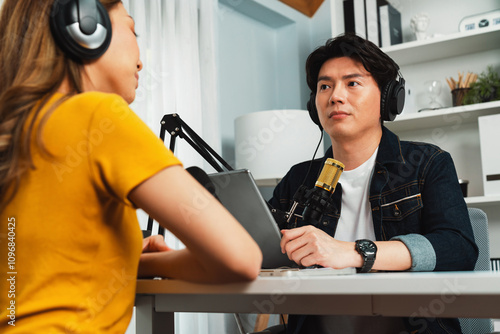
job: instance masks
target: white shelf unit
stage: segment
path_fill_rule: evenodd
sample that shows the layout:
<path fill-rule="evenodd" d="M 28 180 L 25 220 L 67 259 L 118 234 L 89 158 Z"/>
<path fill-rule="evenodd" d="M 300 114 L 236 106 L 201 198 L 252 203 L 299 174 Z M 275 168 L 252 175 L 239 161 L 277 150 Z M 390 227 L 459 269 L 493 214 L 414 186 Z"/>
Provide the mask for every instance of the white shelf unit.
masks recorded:
<path fill-rule="evenodd" d="M 382 49 L 401 66 L 430 62 L 442 59 L 464 55 L 472 55 L 478 52 L 493 50 L 500 48 L 500 28 L 490 28 L 471 32 L 453 34 L 423 41 L 415 41 L 392 46 Z M 400 115 L 394 122 L 385 124 L 390 130 L 400 134 L 409 131 L 427 130 L 431 128 L 445 127 L 459 122 L 463 124 L 473 123 L 477 124 L 478 117 L 500 113 L 500 101 L 495 101 L 479 104 L 444 108 Z M 498 196 L 474 196 L 465 199 L 468 205 L 500 211 L 500 195 Z"/>
<path fill-rule="evenodd" d="M 395 132 L 426 129 L 434 127 L 440 127 L 450 125 L 457 122 L 470 123 L 477 123 L 478 117 L 500 113 L 500 101 L 494 101 L 485 103 L 470 105 L 456 107 L 452 107 L 433 110 L 424 111 L 417 113 L 401 114 L 393 123 L 384 123 L 388 128 Z"/>
<path fill-rule="evenodd" d="M 500 44 L 500 27 L 491 27 L 465 32 L 459 32 L 443 36 L 432 38 L 421 41 L 412 41 L 384 48 L 382 49 L 401 66 L 409 65 L 471 54 L 497 49 Z"/>
<path fill-rule="evenodd" d="M 467 205 L 473 207 L 477 206 L 482 207 L 500 207 L 500 195 L 495 195 L 497 196 L 483 196 L 469 197 L 465 198 Z"/>

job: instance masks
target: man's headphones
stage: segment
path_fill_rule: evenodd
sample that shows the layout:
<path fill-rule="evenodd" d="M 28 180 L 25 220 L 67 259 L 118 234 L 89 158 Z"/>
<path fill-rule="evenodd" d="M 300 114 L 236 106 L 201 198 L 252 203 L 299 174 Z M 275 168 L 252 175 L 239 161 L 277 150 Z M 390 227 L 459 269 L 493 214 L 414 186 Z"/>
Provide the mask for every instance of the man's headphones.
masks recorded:
<path fill-rule="evenodd" d="M 392 80 L 388 82 L 381 93 L 381 116 L 383 121 L 393 121 L 397 115 L 401 114 L 404 106 L 405 100 L 405 81 L 403 77 L 399 73 L 399 80 Z"/>
<path fill-rule="evenodd" d="M 50 17 L 50 25 L 52 33 L 57 45 L 69 56 L 76 60 L 89 60 L 98 58 L 103 55 L 109 46 L 111 41 L 112 31 L 110 19 L 108 13 L 99 0 L 55 0 L 52 9 Z"/>
<path fill-rule="evenodd" d="M 381 112 L 382 121 L 393 121 L 403 110 L 405 99 L 405 80 L 399 73 L 399 80 L 392 80 L 387 83 L 381 93 L 381 104 L 380 108 Z M 318 114 L 316 107 L 316 92 L 311 92 L 309 101 L 307 103 L 307 109 L 312 120 L 316 124 L 322 129 Z"/>

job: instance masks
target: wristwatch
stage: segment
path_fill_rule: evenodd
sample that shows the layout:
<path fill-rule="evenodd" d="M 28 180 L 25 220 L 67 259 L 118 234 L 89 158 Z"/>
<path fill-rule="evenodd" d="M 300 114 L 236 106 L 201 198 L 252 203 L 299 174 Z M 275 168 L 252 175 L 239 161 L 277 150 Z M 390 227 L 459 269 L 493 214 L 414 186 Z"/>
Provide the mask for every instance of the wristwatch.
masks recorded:
<path fill-rule="evenodd" d="M 362 273 L 366 273 L 370 271 L 375 261 L 376 257 L 377 247 L 373 241 L 365 239 L 360 239 L 355 242 L 355 248 L 358 253 L 363 257 L 364 263 L 362 267 L 358 268 L 358 272 Z"/>

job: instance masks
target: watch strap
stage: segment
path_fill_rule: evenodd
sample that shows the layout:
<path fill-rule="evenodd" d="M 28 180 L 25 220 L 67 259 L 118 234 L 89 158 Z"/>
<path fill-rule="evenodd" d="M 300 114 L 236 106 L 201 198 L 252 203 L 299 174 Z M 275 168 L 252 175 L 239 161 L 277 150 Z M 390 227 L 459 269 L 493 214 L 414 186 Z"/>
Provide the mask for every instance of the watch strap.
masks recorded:
<path fill-rule="evenodd" d="M 364 261 L 363 265 L 359 270 L 358 272 L 362 273 L 366 273 L 370 271 L 371 270 L 373 266 L 375 261 L 375 257 L 373 256 L 363 256 Z"/>

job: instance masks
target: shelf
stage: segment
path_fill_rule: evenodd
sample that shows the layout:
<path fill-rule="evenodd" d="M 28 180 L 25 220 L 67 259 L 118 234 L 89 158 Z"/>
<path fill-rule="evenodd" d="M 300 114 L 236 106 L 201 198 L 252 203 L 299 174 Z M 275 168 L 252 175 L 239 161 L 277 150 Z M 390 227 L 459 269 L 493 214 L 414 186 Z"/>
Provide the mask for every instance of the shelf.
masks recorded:
<path fill-rule="evenodd" d="M 477 122 L 478 117 L 500 113 L 500 101 L 490 102 L 470 105 L 455 107 L 445 108 L 434 110 L 424 111 L 417 113 L 402 114 L 393 122 L 388 122 L 384 123 L 391 131 L 396 132 L 414 130 L 420 130 L 445 126 L 454 126 L 467 123 Z"/>
<path fill-rule="evenodd" d="M 477 31 L 461 32 L 419 41 L 408 42 L 388 47 L 381 49 L 385 52 L 397 63 L 401 66 L 437 60 L 497 49 L 500 48 L 500 27 L 493 27 L 475 30 Z"/>
<path fill-rule="evenodd" d="M 500 206 L 500 195 L 497 195 L 493 196 L 484 196 L 470 197 L 466 197 L 465 200 L 468 206 L 473 206 L 475 205 L 483 207 L 486 206 Z"/>

